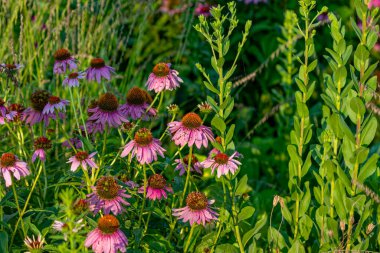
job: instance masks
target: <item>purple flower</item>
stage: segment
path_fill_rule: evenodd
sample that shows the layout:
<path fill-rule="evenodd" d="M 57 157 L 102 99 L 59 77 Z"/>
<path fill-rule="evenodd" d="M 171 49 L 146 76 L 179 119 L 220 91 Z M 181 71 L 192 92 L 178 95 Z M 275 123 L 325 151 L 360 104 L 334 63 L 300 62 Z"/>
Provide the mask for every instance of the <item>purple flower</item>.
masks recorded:
<path fill-rule="evenodd" d="M 197 3 L 197 5 L 195 9 L 195 13 L 197 16 L 202 15 L 206 17 L 210 16 L 211 15 L 210 12 L 211 6 L 207 3 Z"/>
<path fill-rule="evenodd" d="M 0 125 L 6 124 L 4 123 L 7 121 L 13 121 L 13 119 L 17 116 L 17 112 L 13 111 L 9 111 L 9 109 L 3 105 L 5 104 L 5 103 L 3 99 L 0 98 Z"/>
<path fill-rule="evenodd" d="M 154 66 L 152 73 L 149 76 L 146 86 L 147 86 L 149 91 L 153 90 L 157 93 L 166 90 L 171 90 L 175 89 L 180 86 L 180 83 L 184 81 L 179 77 L 178 76 L 178 71 L 171 69 L 170 68 L 171 64 L 167 63 L 159 63 Z"/>
<path fill-rule="evenodd" d="M 210 128 L 202 125 L 202 121 L 198 114 L 191 112 L 183 117 L 181 122 L 174 121 L 168 124 L 169 130 L 173 136 L 172 135 L 172 139 L 176 145 L 183 146 L 187 145 L 190 147 L 195 144 L 198 149 L 202 147 L 202 146 L 207 147 L 209 141 L 213 142 L 214 140 L 213 134 Z"/>
<path fill-rule="evenodd" d="M 164 157 L 164 153 L 166 150 L 161 147 L 161 142 L 157 139 L 153 138 L 152 134 L 150 130 L 145 128 L 141 128 L 136 132 L 134 140 L 132 140 L 124 146 L 124 149 L 120 157 L 124 157 L 131 153 L 131 159 L 136 156 L 136 158 L 140 164 L 149 164 L 158 159 L 157 155 Z"/>
<path fill-rule="evenodd" d="M 208 157 L 205 161 L 201 162 L 205 169 L 206 168 L 211 168 L 213 174 L 216 169 L 217 171 L 217 177 L 219 178 L 223 175 L 227 175 L 230 171 L 232 175 L 233 174 L 235 173 L 241 163 L 235 159 L 234 158 L 238 156 L 238 152 L 234 152 L 229 158 L 229 156 L 221 152 L 216 154 L 213 158 Z"/>
<path fill-rule="evenodd" d="M 34 147 L 35 151 L 33 154 L 32 158 L 32 162 L 36 162 L 35 161 L 37 157 L 42 161 L 44 162 L 46 159 L 46 150 L 50 149 L 52 146 L 51 141 L 47 138 L 43 136 L 41 136 L 34 141 Z"/>
<path fill-rule="evenodd" d="M 210 205 L 214 203 L 214 199 L 209 201 L 203 193 L 199 192 L 193 192 L 189 193 L 186 199 L 186 206 L 182 208 L 173 209 L 173 216 L 177 217 L 184 222 L 190 221 L 189 222 L 191 226 L 195 223 L 204 225 L 208 222 L 213 220 L 217 220 L 218 215 L 215 211 L 211 209 Z"/>
<path fill-rule="evenodd" d="M 63 81 L 62 84 L 63 86 L 67 86 L 71 88 L 72 87 L 79 87 L 79 80 L 85 78 L 86 74 L 85 72 L 79 72 L 81 73 L 76 72 L 72 72 L 74 73 L 70 73 Z"/>
<path fill-rule="evenodd" d="M 120 110 L 120 111 L 125 117 L 130 118 L 133 120 L 136 120 L 141 118 L 146 121 L 153 117 L 157 116 L 157 110 L 153 108 L 150 108 L 147 112 L 147 110 L 150 106 L 152 100 L 149 94 L 145 91 L 137 87 L 133 87 L 128 91 L 126 100 L 127 100 L 126 104 L 121 105 Z"/>
<path fill-rule="evenodd" d="M 45 107 L 49 102 L 50 94 L 48 91 L 43 90 L 39 90 L 34 92 L 33 92 L 31 96 L 31 107 L 26 109 L 22 114 L 22 119 L 27 123 L 31 125 L 44 121 L 46 127 L 47 126 L 48 126 L 50 118 L 51 119 L 56 119 L 56 115 L 53 113 L 43 113 L 43 111 Z"/>
<path fill-rule="evenodd" d="M 244 3 L 247 4 L 253 4 L 251 3 L 255 4 L 264 3 L 268 3 L 268 0 L 244 0 Z"/>
<path fill-rule="evenodd" d="M 146 198 L 153 200 L 160 200 L 163 198 L 167 198 L 167 192 L 173 193 L 173 192 L 172 188 L 167 186 L 165 178 L 161 175 L 159 174 L 155 174 L 151 176 L 150 176 L 148 180 L 148 185 L 146 189 Z M 143 186 L 138 189 L 139 194 L 140 193 L 144 193 L 144 186 Z"/>
<path fill-rule="evenodd" d="M 24 67 L 22 64 L 9 64 L 4 63 L 0 64 L 0 70 L 3 71 L 16 71 Z"/>
<path fill-rule="evenodd" d="M 185 4 L 180 3 L 182 2 L 175 0 L 162 0 L 162 4 L 160 8 L 160 11 L 164 13 L 168 13 L 170 15 L 178 14 L 184 11 L 189 6 Z M 182 4 L 182 6 L 180 5 Z"/>
<path fill-rule="evenodd" d="M 54 54 L 55 61 L 54 66 L 53 72 L 56 74 L 61 74 L 65 73 L 67 68 L 71 71 L 77 68 L 76 60 L 71 56 L 70 52 L 66 49 L 58 49 Z"/>
<path fill-rule="evenodd" d="M 101 79 L 102 77 L 109 81 L 110 79 L 111 81 L 111 74 L 115 73 L 114 68 L 107 66 L 102 58 L 95 58 L 90 61 L 90 66 L 86 71 L 86 77 L 88 81 L 96 80 L 99 84 L 101 83 Z"/>
<path fill-rule="evenodd" d="M 119 251 L 122 252 L 126 252 L 126 247 L 128 246 L 128 242 L 127 238 L 124 234 L 119 228 L 120 224 L 116 217 L 112 215 L 105 215 L 100 217 L 98 221 L 98 227 L 89 233 L 86 238 L 84 246 L 88 248 L 92 246 L 92 250 L 96 253 L 115 253 Z"/>
<path fill-rule="evenodd" d="M 88 120 L 96 123 L 100 123 L 104 128 L 107 123 L 110 127 L 114 127 L 116 128 L 120 126 L 124 122 L 129 122 L 121 113 L 119 109 L 119 104 L 117 100 L 116 96 L 110 93 L 106 93 L 101 95 L 95 108 L 88 109 L 88 112 L 92 114 Z"/>
<path fill-rule="evenodd" d="M 30 174 L 27 163 L 24 162 L 19 160 L 18 157 L 11 153 L 3 153 L 0 159 L 0 171 L 5 181 L 6 185 L 6 187 L 8 187 L 12 185 L 12 179 L 11 175 L 13 174 L 14 178 L 16 178 L 16 180 L 20 180 L 21 177 L 24 177 Z"/>
<path fill-rule="evenodd" d="M 74 137 L 67 140 L 62 143 L 62 146 L 68 148 L 72 148 L 72 146 L 76 149 L 81 149 L 83 147 L 83 143 L 82 142 L 79 138 L 75 137 Z"/>
<path fill-rule="evenodd" d="M 55 96 L 50 96 L 48 100 L 48 102 L 45 106 L 42 112 L 44 114 L 52 114 L 56 112 L 54 111 L 65 111 L 65 107 L 69 104 L 69 101 L 68 100 L 60 99 L 59 97 Z"/>
<path fill-rule="evenodd" d="M 175 161 L 177 165 L 174 169 L 179 171 L 179 175 L 182 176 L 187 170 L 189 163 L 189 155 L 187 155 L 183 160 L 179 159 L 176 159 Z M 202 174 L 201 168 L 202 169 L 203 169 L 203 165 L 200 163 L 196 157 L 197 156 L 192 155 L 190 170 L 191 172 L 195 172 L 194 171 L 200 174 Z"/>
<path fill-rule="evenodd" d="M 89 206 L 90 210 L 94 212 L 94 216 L 96 214 L 102 209 L 105 214 L 109 214 L 111 211 L 115 215 L 121 214 L 124 210 L 123 206 L 127 206 L 131 205 L 124 198 L 131 198 L 131 196 L 125 193 L 126 191 L 121 188 L 113 177 L 108 176 L 104 176 L 97 181 L 96 187 L 92 187 L 93 192 L 87 196 L 88 198 Z"/>
<path fill-rule="evenodd" d="M 70 157 L 68 163 L 71 163 L 71 171 L 76 171 L 80 165 L 83 169 L 87 170 L 87 165 L 92 168 L 98 168 L 98 167 L 93 160 L 93 158 L 97 152 L 94 152 L 89 155 L 86 151 L 78 151 L 75 156 Z"/>

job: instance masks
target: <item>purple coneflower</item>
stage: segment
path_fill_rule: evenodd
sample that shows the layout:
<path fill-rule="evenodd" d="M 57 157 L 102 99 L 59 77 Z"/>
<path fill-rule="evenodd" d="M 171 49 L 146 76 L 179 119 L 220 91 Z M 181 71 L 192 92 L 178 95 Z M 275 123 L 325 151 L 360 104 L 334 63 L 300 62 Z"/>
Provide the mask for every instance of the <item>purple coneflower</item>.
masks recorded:
<path fill-rule="evenodd" d="M 25 107 L 21 104 L 11 104 L 8 108 L 10 112 L 15 112 L 15 115 L 11 121 L 13 122 L 17 122 L 22 121 L 22 115 L 25 109 Z"/>
<path fill-rule="evenodd" d="M 34 147 L 35 151 L 33 154 L 32 158 L 32 162 L 36 162 L 35 161 L 37 157 L 42 161 L 44 162 L 46 159 L 46 150 L 50 149 L 52 146 L 51 141 L 47 138 L 43 136 L 39 137 L 34 141 Z"/>
<path fill-rule="evenodd" d="M 131 196 L 125 193 L 127 191 L 120 188 L 114 177 L 108 176 L 103 176 L 97 181 L 96 187 L 92 187 L 93 192 L 87 196 L 88 198 L 89 206 L 90 210 L 94 212 L 94 215 L 98 213 L 101 209 L 105 214 L 109 214 L 111 211 L 115 215 L 121 214 L 124 210 L 123 206 L 127 206 L 131 205 L 124 198 L 131 198 Z"/>
<path fill-rule="evenodd" d="M 162 5 L 161 3 L 160 11 L 164 13 L 168 13 L 170 15 L 178 14 L 182 12 L 186 9 L 188 5 L 184 4 L 179 0 L 162 0 Z"/>
<path fill-rule="evenodd" d="M 195 13 L 197 16 L 202 15 L 206 17 L 208 17 L 212 14 L 210 14 L 210 10 L 212 6 L 210 4 L 206 3 L 197 3 L 197 5 L 195 9 Z"/>
<path fill-rule="evenodd" d="M 11 111 L 6 107 L 4 106 L 5 102 L 4 100 L 0 98 L 0 125 L 6 124 L 4 123 L 7 121 L 13 121 L 13 119 L 17 116 L 17 112 Z"/>
<path fill-rule="evenodd" d="M 10 71 L 8 72 L 16 71 L 24 67 L 23 66 L 22 64 L 7 64 L 3 63 L 1 64 L 0 65 L 0 66 L 3 72 L 4 71 Z"/>
<path fill-rule="evenodd" d="M 65 73 L 67 68 L 71 71 L 77 68 L 76 60 L 71 56 L 70 52 L 66 49 L 58 49 L 54 54 L 55 61 L 53 70 L 55 74 L 61 74 Z"/>
<path fill-rule="evenodd" d="M 188 155 L 183 158 L 183 162 L 181 159 L 176 159 L 175 161 L 177 165 L 174 169 L 179 171 L 179 175 L 182 176 L 187 170 L 189 163 L 189 155 Z M 192 155 L 190 170 L 191 172 L 195 172 L 194 171 L 200 174 L 202 174 L 201 168 L 202 170 L 203 168 L 203 167 L 196 157 L 197 156 Z"/>
<path fill-rule="evenodd" d="M 55 109 L 57 111 L 65 111 L 65 107 L 69 104 L 69 101 L 68 100 L 60 99 L 59 97 L 55 96 L 50 96 L 48 100 L 48 102 L 45 106 L 42 112 L 44 114 L 51 114 L 55 113 Z"/>
<path fill-rule="evenodd" d="M 214 203 L 214 199 L 209 201 L 203 193 L 199 192 L 193 192 L 189 193 L 186 199 L 186 206 L 182 208 L 173 209 L 173 216 L 177 217 L 184 222 L 190 221 L 189 222 L 191 226 L 195 223 L 205 225 L 206 223 L 217 219 L 218 215 L 215 211 L 211 209 L 210 205 Z"/>
<path fill-rule="evenodd" d="M 74 156 L 70 157 L 68 162 L 66 163 L 71 163 L 71 171 L 76 171 L 80 165 L 83 169 L 87 170 L 87 165 L 92 168 L 99 168 L 93 160 L 94 155 L 95 156 L 97 152 L 92 152 L 94 153 L 89 154 L 85 151 L 78 151 Z"/>
<path fill-rule="evenodd" d="M 234 152 L 230 157 L 226 154 L 225 154 L 221 152 L 217 154 L 212 158 L 208 157 L 205 161 L 201 162 L 205 169 L 206 168 L 211 168 L 211 173 L 213 174 L 216 169 L 217 171 L 217 176 L 218 178 L 222 176 L 223 175 L 227 175 L 230 171 L 232 175 L 233 174 L 235 173 L 241 163 L 235 159 L 234 158 L 238 156 L 238 152 Z"/>
<path fill-rule="evenodd" d="M 146 189 L 146 198 L 153 200 L 160 200 L 163 198 L 167 198 L 167 192 L 173 193 L 173 191 L 171 187 L 167 186 L 165 178 L 161 175 L 159 174 L 155 174 L 151 176 L 150 176 L 148 180 L 148 185 Z M 143 186 L 138 189 L 139 194 L 140 193 L 144 193 L 144 186 Z"/>
<path fill-rule="evenodd" d="M 43 90 L 39 90 L 32 93 L 31 98 L 31 107 L 27 108 L 23 113 L 22 115 L 25 122 L 31 125 L 33 125 L 42 121 L 44 121 L 46 127 L 47 126 L 48 126 L 50 118 L 55 119 L 56 115 L 53 113 L 43 113 L 43 111 L 45 107 L 49 102 L 50 94 L 48 91 Z"/>
<path fill-rule="evenodd" d="M 380 7 L 380 0 L 371 0 L 368 5 L 368 8 L 372 9 L 370 8 L 376 8 Z"/>
<path fill-rule="evenodd" d="M 86 71 L 86 77 L 88 81 L 96 80 L 99 84 L 101 83 L 101 79 L 102 77 L 109 81 L 110 79 L 111 81 L 111 74 L 115 73 L 115 71 L 112 67 L 105 65 L 105 61 L 101 58 L 95 58 L 90 61 L 90 66 Z"/>
<path fill-rule="evenodd" d="M 126 247 L 128 246 L 128 242 L 127 238 L 124 234 L 119 228 L 120 224 L 116 217 L 112 215 L 105 215 L 98 219 L 98 227 L 92 231 L 88 234 L 84 245 L 88 248 L 92 246 L 92 250 L 96 253 L 114 253 L 118 251 L 122 252 L 126 252 Z"/>
<path fill-rule="evenodd" d="M 82 142 L 79 138 L 75 137 L 74 137 L 67 140 L 62 143 L 62 145 L 63 147 L 70 148 L 74 147 L 76 149 L 81 149 L 83 147 L 83 143 Z"/>
<path fill-rule="evenodd" d="M 1 172 L 6 184 L 6 188 L 12 185 L 12 173 L 15 179 L 19 181 L 21 177 L 24 177 L 30 174 L 27 163 L 20 160 L 19 160 L 17 156 L 11 153 L 3 153 L 0 159 L 0 172 Z"/>
<path fill-rule="evenodd" d="M 213 134 L 211 128 L 202 125 L 202 120 L 197 113 L 190 112 L 182 118 L 181 122 L 175 121 L 168 123 L 169 130 L 173 136 L 172 139 L 175 143 L 177 145 L 181 146 L 185 146 L 186 144 L 190 147 L 195 144 L 198 149 L 202 146 L 207 147 L 209 141 L 213 142 L 214 140 Z"/>
<path fill-rule="evenodd" d="M 146 85 L 147 86 L 149 91 L 153 90 L 157 93 L 166 90 L 171 90 L 175 89 L 180 86 L 180 83 L 184 81 L 179 77 L 178 76 L 179 72 L 173 69 L 170 69 L 171 65 L 170 63 L 159 63 L 154 66 L 152 73 L 149 76 Z"/>
<path fill-rule="evenodd" d="M 136 183 L 128 178 L 128 176 L 124 174 L 120 174 L 122 175 L 118 175 L 118 179 L 124 183 L 125 185 L 131 189 L 133 189 L 139 187 L 139 184 Z"/>
<path fill-rule="evenodd" d="M 107 123 L 110 127 L 114 127 L 116 128 L 120 126 L 124 122 L 129 122 L 121 113 L 119 109 L 119 104 L 116 96 L 111 93 L 106 93 L 101 95 L 95 108 L 88 109 L 88 112 L 92 113 L 88 120 L 96 123 L 100 123 L 104 128 Z"/>
<path fill-rule="evenodd" d="M 137 87 L 133 87 L 128 91 L 126 99 L 126 104 L 125 104 L 120 107 L 120 111 L 125 117 L 130 118 L 133 120 L 136 120 L 141 118 L 146 121 L 153 117 L 157 116 L 157 110 L 153 108 L 150 108 L 148 112 L 146 112 L 148 108 L 149 108 L 152 101 L 152 100 L 149 94 L 145 91 Z"/>
<path fill-rule="evenodd" d="M 157 154 L 163 157 L 166 150 L 161 147 L 161 142 L 157 139 L 153 138 L 152 134 L 150 130 L 145 128 L 142 128 L 137 131 L 135 135 L 134 140 L 132 140 L 124 146 L 124 149 L 120 157 L 124 157 L 131 153 L 131 160 L 135 155 L 140 164 L 149 164 L 157 160 Z"/>
<path fill-rule="evenodd" d="M 69 228 L 67 224 L 67 223 L 62 222 L 57 220 L 56 219 L 52 225 L 52 228 L 57 231 L 63 233 L 64 239 L 66 241 L 67 241 L 68 233 L 67 233 Z M 77 233 L 85 226 L 83 223 L 83 219 L 80 219 L 74 223 L 74 228 L 70 231 L 73 233 Z"/>
<path fill-rule="evenodd" d="M 81 73 L 76 72 L 72 72 L 74 73 L 70 73 L 64 80 L 63 79 L 62 86 L 67 86 L 71 88 L 72 87 L 79 87 L 79 81 L 80 79 L 84 79 L 86 75 L 85 72 L 79 72 Z"/>
<path fill-rule="evenodd" d="M 42 252 L 43 246 L 44 248 L 43 244 L 45 243 L 45 239 L 39 234 L 37 238 L 35 238 L 33 234 L 32 238 L 31 238 L 27 236 L 24 241 L 25 244 L 29 251 L 24 252 L 26 253 L 29 253 Z"/>

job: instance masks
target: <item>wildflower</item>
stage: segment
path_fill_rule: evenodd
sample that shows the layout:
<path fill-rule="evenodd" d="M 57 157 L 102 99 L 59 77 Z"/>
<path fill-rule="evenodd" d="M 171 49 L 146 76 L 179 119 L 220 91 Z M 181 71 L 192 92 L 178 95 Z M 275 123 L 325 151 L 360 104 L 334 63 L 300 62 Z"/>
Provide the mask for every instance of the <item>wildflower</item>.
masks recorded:
<path fill-rule="evenodd" d="M 221 152 L 217 154 L 212 158 L 207 158 L 204 162 L 203 160 L 202 165 L 206 168 L 211 168 L 211 173 L 213 174 L 216 169 L 217 171 L 217 175 L 218 179 L 221 175 L 227 175 L 230 171 L 232 175 L 233 174 L 235 173 L 241 163 L 235 159 L 234 159 L 237 155 L 239 153 L 235 152 L 229 157 L 227 154 Z"/>
<path fill-rule="evenodd" d="M 125 104 L 120 107 L 120 111 L 124 116 L 128 118 L 132 118 L 134 120 L 140 119 L 141 118 L 146 121 L 150 119 L 148 118 L 155 117 L 157 114 L 157 110 L 155 109 L 150 106 L 151 99 L 148 93 L 145 91 L 137 87 L 133 87 L 128 91 L 126 99 L 126 104 Z M 150 109 L 147 111 L 148 107 Z"/>
<path fill-rule="evenodd" d="M 121 214 L 124 210 L 123 205 L 127 206 L 131 205 L 124 199 L 127 198 L 131 198 L 131 196 L 125 193 L 126 191 L 122 189 L 117 183 L 114 177 L 108 176 L 103 176 L 97 181 L 96 187 L 92 187 L 93 192 L 87 196 L 88 198 L 89 206 L 90 210 L 94 212 L 94 215 L 98 213 L 101 209 L 105 214 L 109 214 L 111 211 L 115 215 Z"/>
<path fill-rule="evenodd" d="M 122 124 L 122 122 L 129 122 L 121 113 L 119 109 L 119 104 L 117 100 L 116 96 L 111 93 L 106 93 L 101 95 L 95 108 L 88 109 L 89 113 L 93 113 L 88 120 L 96 123 L 100 123 L 104 128 L 107 123 L 110 127 L 114 127 L 116 128 Z"/>
<path fill-rule="evenodd" d="M 167 14 L 172 15 L 178 14 L 182 12 L 186 9 L 188 5 L 183 4 L 180 0 L 162 0 L 162 4 L 160 8 L 160 11 Z"/>
<path fill-rule="evenodd" d="M 173 192 L 172 188 L 167 186 L 165 178 L 161 175 L 159 174 L 155 174 L 151 176 L 150 176 L 148 180 L 148 185 L 146 188 L 146 198 L 153 200 L 159 200 L 163 198 L 167 198 L 167 192 L 173 193 Z M 144 193 L 144 186 L 143 186 L 139 188 L 138 192 L 140 193 Z"/>
<path fill-rule="evenodd" d="M 135 124 L 136 123 L 130 122 L 126 122 L 122 124 L 121 129 L 124 131 L 128 132 L 132 130 L 133 128 L 134 130 Z"/>
<path fill-rule="evenodd" d="M 212 108 L 210 104 L 206 102 L 202 102 L 202 103 L 198 105 L 198 107 L 201 113 L 206 114 L 208 114 L 212 112 Z"/>
<path fill-rule="evenodd" d="M 105 61 L 101 58 L 93 58 L 90 63 L 90 67 L 86 70 L 86 77 L 88 81 L 96 80 L 99 84 L 101 83 L 101 79 L 102 77 L 109 81 L 110 79 L 111 81 L 111 74 L 115 73 L 115 71 L 112 67 L 105 65 Z"/>
<path fill-rule="evenodd" d="M 81 73 L 76 72 L 72 72 L 74 73 L 70 73 L 64 80 L 63 79 L 62 86 L 67 86 L 71 88 L 72 87 L 79 87 L 79 81 L 80 79 L 84 79 L 86 75 L 85 72 L 79 72 Z"/>
<path fill-rule="evenodd" d="M 77 68 L 76 60 L 71 56 L 70 52 L 66 49 L 58 49 L 54 54 L 55 61 L 54 66 L 53 72 L 56 74 L 61 74 L 65 73 L 67 68 L 71 71 Z"/>
<path fill-rule="evenodd" d="M 124 183 L 125 185 L 131 189 L 133 189 L 139 186 L 138 184 L 131 180 L 130 180 L 126 174 L 120 174 L 119 176 L 118 174 L 118 179 Z"/>
<path fill-rule="evenodd" d="M 52 146 L 51 141 L 47 138 L 43 136 L 41 136 L 34 141 L 34 146 L 35 152 L 33 153 L 32 160 L 34 162 L 38 156 L 41 161 L 45 161 L 46 159 L 46 150 L 50 149 Z"/>
<path fill-rule="evenodd" d="M 104 131 L 104 126 L 100 123 L 94 122 L 96 121 L 87 120 L 86 123 L 87 124 L 83 127 L 84 126 L 80 126 L 84 129 L 85 126 L 86 129 L 88 133 L 88 134 L 92 134 L 101 133 Z"/>
<path fill-rule="evenodd" d="M 380 0 L 371 0 L 368 4 L 368 8 L 371 8 L 369 9 L 374 8 L 379 8 L 380 6 Z"/>
<path fill-rule="evenodd" d="M 45 242 L 44 238 L 39 234 L 37 238 L 36 239 L 33 235 L 32 238 L 31 238 L 27 236 L 24 241 L 25 244 L 29 251 L 28 251 L 24 253 L 36 253 L 43 252 L 43 245 Z"/>
<path fill-rule="evenodd" d="M 166 90 L 171 90 L 175 89 L 180 86 L 179 82 L 180 83 L 184 81 L 179 77 L 178 76 L 179 72 L 173 69 L 170 69 L 171 65 L 170 63 L 159 63 L 154 66 L 152 73 L 149 76 L 146 86 L 147 86 L 149 91 L 153 90 L 157 93 Z"/>
<path fill-rule="evenodd" d="M 251 4 L 252 3 L 256 5 L 260 3 L 268 3 L 268 0 L 244 0 L 244 3 L 247 4 Z"/>
<path fill-rule="evenodd" d="M 77 215 L 81 214 L 85 212 L 89 209 L 89 204 L 86 199 L 77 199 L 74 203 L 72 208 L 73 212 Z"/>
<path fill-rule="evenodd" d="M 68 227 L 67 223 L 62 222 L 57 220 L 55 220 L 52 226 L 53 229 L 62 233 L 63 233 L 64 239 L 66 241 L 67 241 L 68 231 L 69 227 Z M 83 223 L 83 219 L 80 219 L 74 223 L 74 228 L 70 231 L 73 233 L 77 233 L 85 226 Z"/>
<path fill-rule="evenodd" d="M 84 245 L 88 248 L 92 246 L 92 250 L 96 253 L 114 253 L 118 251 L 118 250 L 122 252 L 126 252 L 126 248 L 128 244 L 127 238 L 124 234 L 119 228 L 120 224 L 116 217 L 112 215 L 105 215 L 98 219 L 98 227 L 92 231 L 88 234 Z"/>
<path fill-rule="evenodd" d="M 8 107 L 9 111 L 14 112 L 15 112 L 14 116 L 11 121 L 13 122 L 17 122 L 22 120 L 22 116 L 25 109 L 26 109 L 22 104 L 18 104 L 14 103 L 15 104 L 12 104 Z"/>
<path fill-rule="evenodd" d="M 98 167 L 93 160 L 93 158 L 97 152 L 94 152 L 89 155 L 86 151 L 78 151 L 74 156 L 70 157 L 68 162 L 66 163 L 71 163 L 71 171 L 76 171 L 80 165 L 83 169 L 87 170 L 87 165 L 91 167 L 92 168 L 98 168 Z"/>
<path fill-rule="evenodd" d="M 65 105 L 66 107 L 69 103 L 69 101 L 68 100 L 60 99 L 59 97 L 55 96 L 50 96 L 48 100 L 48 102 L 45 106 L 42 112 L 44 114 L 50 114 L 55 113 L 55 109 L 57 111 L 65 111 Z"/>
<path fill-rule="evenodd" d="M 195 13 L 197 16 L 202 15 L 205 17 L 209 17 L 211 15 L 210 12 L 211 6 L 207 3 L 197 3 L 197 5 L 195 9 Z"/>
<path fill-rule="evenodd" d="M 173 216 L 177 217 L 184 222 L 190 221 L 189 222 L 191 226 L 195 223 L 204 225 L 208 222 L 213 220 L 217 220 L 218 215 L 215 211 L 211 209 L 210 205 L 214 203 L 214 200 L 208 200 L 204 194 L 200 192 L 192 192 L 187 195 L 186 201 L 186 206 L 182 208 L 173 209 Z"/>
<path fill-rule="evenodd" d="M 9 111 L 7 107 L 4 106 L 5 102 L 4 100 L 0 98 L 0 125 L 6 124 L 5 123 L 5 121 L 12 121 L 17 114 L 17 113 L 13 111 Z"/>
<path fill-rule="evenodd" d="M 43 113 L 43 111 L 45 107 L 49 102 L 50 94 L 48 91 L 43 90 L 39 90 L 32 93 L 30 100 L 31 100 L 31 107 L 27 108 L 23 113 L 22 116 L 26 123 L 33 125 L 42 121 L 44 121 L 46 127 L 47 126 L 48 126 L 50 118 L 55 119 L 56 117 L 57 116 L 53 113 Z"/>
<path fill-rule="evenodd" d="M 180 159 L 176 159 L 175 161 L 177 165 L 174 169 L 179 171 L 179 175 L 182 176 L 187 170 L 189 163 L 189 155 L 188 155 L 184 157 L 183 161 Z M 200 163 L 196 157 L 197 156 L 192 155 L 191 163 L 190 167 L 190 171 L 193 172 L 195 171 L 196 172 L 200 174 L 202 174 L 201 168 L 202 169 L 203 169 L 203 165 Z"/>
<path fill-rule="evenodd" d="M 83 143 L 82 142 L 79 138 L 75 137 L 74 137 L 67 140 L 62 143 L 62 145 L 63 147 L 70 148 L 74 147 L 76 149 L 81 149 L 83 147 Z"/>
<path fill-rule="evenodd" d="M 169 104 L 171 105 L 167 106 L 167 111 L 168 109 L 169 114 L 174 115 L 178 113 L 179 112 L 179 108 L 178 105 L 174 104 Z"/>
<path fill-rule="evenodd" d="M 323 12 L 325 13 L 321 13 L 318 17 L 318 21 L 322 23 L 326 23 L 330 22 L 328 15 L 328 12 Z"/>
<path fill-rule="evenodd" d="M 5 181 L 6 185 L 6 187 L 8 187 L 12 185 L 12 180 L 11 175 L 12 173 L 15 179 L 19 181 L 21 177 L 24 177 L 30 174 L 27 163 L 22 161 L 15 155 L 11 153 L 3 153 L 0 159 L 0 171 Z"/>
<path fill-rule="evenodd" d="M 208 158 L 212 158 L 216 156 L 216 155 L 220 153 L 220 152 L 217 148 L 213 148 L 209 153 Z M 215 143 L 216 142 L 220 144 L 222 144 L 222 138 L 219 136 L 218 135 L 215 139 Z"/>
<path fill-rule="evenodd" d="M 201 148 L 201 146 L 208 147 L 208 141 L 214 141 L 213 134 L 210 127 L 203 126 L 202 121 L 198 114 L 191 112 L 182 117 L 181 122 L 175 121 L 168 123 L 169 130 L 173 136 L 172 139 L 176 145 L 182 146 L 181 147 L 186 145 L 186 144 L 190 147 L 195 144 L 197 148 Z"/>
<path fill-rule="evenodd" d="M 124 157 L 131 153 L 131 158 L 136 157 L 140 164 L 149 164 L 157 160 L 157 154 L 163 157 L 166 150 L 161 147 L 161 142 L 157 139 L 153 138 L 152 134 L 150 130 L 145 128 L 140 128 L 135 134 L 134 140 L 132 140 L 124 146 L 123 153 L 122 151 L 121 157 Z"/>
<path fill-rule="evenodd" d="M 6 71 L 11 72 L 16 71 L 24 67 L 23 66 L 22 64 L 8 64 L 2 63 L 1 65 L 0 63 L 0 68 L 4 70 L 2 71 Z"/>

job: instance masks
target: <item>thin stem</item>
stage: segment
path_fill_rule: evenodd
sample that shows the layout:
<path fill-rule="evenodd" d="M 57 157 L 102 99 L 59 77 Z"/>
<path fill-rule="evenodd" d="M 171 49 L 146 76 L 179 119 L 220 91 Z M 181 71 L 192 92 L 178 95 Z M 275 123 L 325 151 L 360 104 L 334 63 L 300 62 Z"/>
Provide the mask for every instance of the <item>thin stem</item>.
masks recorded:
<path fill-rule="evenodd" d="M 239 227 L 238 225 L 237 214 L 235 203 L 235 198 L 233 194 L 233 190 L 230 182 L 228 181 L 227 183 L 231 199 L 232 217 L 234 225 L 234 231 L 236 239 L 238 243 L 239 247 L 241 253 L 244 253 L 244 247 L 242 243 Z"/>
<path fill-rule="evenodd" d="M 184 248 L 184 253 L 185 253 L 187 252 L 190 245 L 191 240 L 194 230 L 196 226 L 197 225 L 192 225 L 190 231 L 187 241 Z"/>
<path fill-rule="evenodd" d="M 143 168 L 144 183 L 144 187 L 143 202 L 141 208 L 140 214 L 139 216 L 138 227 L 142 226 L 141 225 L 142 218 L 143 214 L 146 201 L 147 187 L 148 182 L 146 172 L 146 168 L 144 163 Z"/>
<path fill-rule="evenodd" d="M 187 171 L 187 175 L 183 192 L 182 197 L 180 203 L 180 205 L 181 207 L 185 198 L 186 191 L 188 186 L 191 174 L 191 170 L 190 172 L 191 166 L 192 156 L 193 150 L 193 146 L 191 146 L 189 150 L 188 161 Z"/>

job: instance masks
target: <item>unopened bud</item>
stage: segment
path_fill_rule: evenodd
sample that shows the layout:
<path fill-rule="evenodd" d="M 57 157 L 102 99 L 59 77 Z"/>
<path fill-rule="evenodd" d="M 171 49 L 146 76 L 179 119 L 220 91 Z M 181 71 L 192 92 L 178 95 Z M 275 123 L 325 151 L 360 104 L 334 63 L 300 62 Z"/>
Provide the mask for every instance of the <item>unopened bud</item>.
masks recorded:
<path fill-rule="evenodd" d="M 375 227 L 376 226 L 372 223 L 371 223 L 367 226 L 366 231 L 366 233 L 367 235 L 371 233 Z"/>
<path fill-rule="evenodd" d="M 273 207 L 277 206 L 278 203 L 280 199 L 281 198 L 277 195 L 275 195 L 273 201 Z"/>
<path fill-rule="evenodd" d="M 331 239 L 334 235 L 334 232 L 332 230 L 328 230 L 328 235 Z"/>
<path fill-rule="evenodd" d="M 178 113 L 179 112 L 179 108 L 178 105 L 174 104 L 170 104 L 172 105 L 167 106 L 167 111 L 168 109 L 169 114 L 172 114 L 173 115 Z"/>
<path fill-rule="evenodd" d="M 206 102 L 202 102 L 202 103 L 198 105 L 198 107 L 201 113 L 206 114 L 208 114 L 212 112 L 212 108 L 210 104 Z"/>
<path fill-rule="evenodd" d="M 343 233 L 345 230 L 345 225 L 346 225 L 344 221 L 342 220 L 341 219 L 339 226 L 340 224 L 340 228 Z"/>

